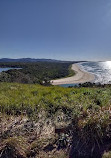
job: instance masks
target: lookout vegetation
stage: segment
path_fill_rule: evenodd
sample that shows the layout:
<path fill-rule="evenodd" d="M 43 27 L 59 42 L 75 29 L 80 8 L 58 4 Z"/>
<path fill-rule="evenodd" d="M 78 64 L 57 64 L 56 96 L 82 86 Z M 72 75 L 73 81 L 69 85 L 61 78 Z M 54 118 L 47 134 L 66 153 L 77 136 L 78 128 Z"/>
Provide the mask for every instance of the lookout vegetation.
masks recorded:
<path fill-rule="evenodd" d="M 31 84 L 9 83 L 0 83 L 0 157 L 3 158 L 59 158 L 111 158 L 111 86 L 97 87 L 92 87 L 66 88 L 55 86 L 44 86 L 37 84 Z"/>

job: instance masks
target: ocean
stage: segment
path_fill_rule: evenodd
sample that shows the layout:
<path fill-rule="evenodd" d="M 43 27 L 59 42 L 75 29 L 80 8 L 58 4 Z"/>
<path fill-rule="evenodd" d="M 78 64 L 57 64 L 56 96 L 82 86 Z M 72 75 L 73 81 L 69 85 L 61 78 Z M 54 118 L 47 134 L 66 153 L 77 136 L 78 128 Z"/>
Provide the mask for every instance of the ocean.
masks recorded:
<path fill-rule="evenodd" d="M 82 70 L 89 72 L 95 75 L 95 78 L 94 83 L 108 84 L 110 83 L 111 85 L 111 61 L 106 61 L 104 62 L 85 62 L 77 64 L 82 68 L 80 69 L 84 69 Z"/>

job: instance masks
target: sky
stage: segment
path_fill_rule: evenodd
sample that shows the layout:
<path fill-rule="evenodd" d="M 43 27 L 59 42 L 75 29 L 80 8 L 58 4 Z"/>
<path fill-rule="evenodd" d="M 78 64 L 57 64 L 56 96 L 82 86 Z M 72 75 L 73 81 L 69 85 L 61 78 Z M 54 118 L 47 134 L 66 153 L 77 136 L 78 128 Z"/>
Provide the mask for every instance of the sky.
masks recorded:
<path fill-rule="evenodd" d="M 70 60 L 111 60 L 111 0 L 0 0 L 0 58 L 24 58 L 28 57 L 33 58 L 45 58 L 49 59 Z"/>

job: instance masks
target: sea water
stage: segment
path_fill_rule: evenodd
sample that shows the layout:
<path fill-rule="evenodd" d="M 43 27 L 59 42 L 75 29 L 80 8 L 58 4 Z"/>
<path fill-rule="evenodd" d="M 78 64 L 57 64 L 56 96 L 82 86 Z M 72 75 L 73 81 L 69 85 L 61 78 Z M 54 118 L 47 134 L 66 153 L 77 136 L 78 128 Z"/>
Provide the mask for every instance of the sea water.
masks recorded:
<path fill-rule="evenodd" d="M 79 68 L 83 69 L 85 71 L 89 72 L 93 74 L 94 74 L 95 78 L 94 83 L 109 84 L 111 84 L 111 61 L 106 61 L 104 62 L 85 62 L 77 64 L 81 67 Z"/>

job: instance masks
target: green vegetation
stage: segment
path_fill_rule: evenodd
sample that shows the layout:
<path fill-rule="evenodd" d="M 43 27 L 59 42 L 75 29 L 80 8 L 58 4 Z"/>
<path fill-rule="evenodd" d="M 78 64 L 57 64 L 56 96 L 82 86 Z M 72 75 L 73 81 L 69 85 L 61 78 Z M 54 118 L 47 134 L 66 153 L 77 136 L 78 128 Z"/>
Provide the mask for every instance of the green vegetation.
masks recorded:
<path fill-rule="evenodd" d="M 66 88 L 55 86 L 46 87 L 39 85 L 30 84 L 4 83 L 0 83 L 0 112 L 5 115 L 10 116 L 10 115 L 15 117 L 22 116 L 27 116 L 30 120 L 38 122 L 40 119 L 38 116 L 42 113 L 41 118 L 44 119 L 43 123 L 47 119 L 51 120 L 52 124 L 55 124 L 55 127 L 62 124 L 63 129 L 57 130 L 59 136 L 57 141 L 56 137 L 54 143 L 56 142 L 56 145 L 59 150 L 62 148 L 66 148 L 69 143 L 69 136 L 71 139 L 70 143 L 71 147 L 70 157 L 75 158 L 74 155 L 76 154 L 80 157 L 88 157 L 87 155 L 94 157 L 100 156 L 106 149 L 106 151 L 110 150 L 109 144 L 111 144 L 111 87 L 97 88 L 79 87 L 81 88 Z M 65 133 L 66 135 L 62 136 L 60 130 Z M 46 144 L 48 138 L 41 144 Z M 51 130 L 51 125 L 49 129 Z"/>
<path fill-rule="evenodd" d="M 18 110 L 20 113 L 25 112 L 29 113 L 28 112 L 30 108 L 32 114 L 39 112 L 40 108 L 42 108 L 50 112 L 51 109 L 52 114 L 55 114 L 58 109 L 62 109 L 66 108 L 69 110 L 71 110 L 71 114 L 78 114 L 77 116 L 78 118 L 80 114 L 81 116 L 81 108 L 82 110 L 83 111 L 90 110 L 95 112 L 96 113 L 103 109 L 108 108 L 109 108 L 111 101 L 111 88 L 66 88 L 55 86 L 46 87 L 39 85 L 35 85 L 31 84 L 27 85 L 27 84 L 7 83 L 0 83 L 0 111 L 5 113 L 7 112 L 12 114 L 16 114 Z"/>
<path fill-rule="evenodd" d="M 68 77 L 72 77 L 71 76 L 75 75 L 74 69 L 73 71 L 71 68 L 71 64 L 69 67 L 69 73 Z"/>
<path fill-rule="evenodd" d="M 23 69 L 15 70 L 10 70 L 6 72 L 2 72 L 0 75 L 0 81 L 3 82 L 11 82 L 28 83 L 37 83 L 41 84 L 48 85 L 50 80 L 53 79 L 65 77 L 70 75 L 70 76 L 74 74 L 75 73 L 71 70 L 70 65 L 72 64 L 71 62 L 67 63 L 62 63 L 56 62 L 58 63 L 46 62 L 37 62 L 21 63 L 17 63 L 11 62 L 13 63 L 8 62 L 10 63 L 0 63 L 0 67 L 8 67 L 17 68 L 21 68 Z"/>

